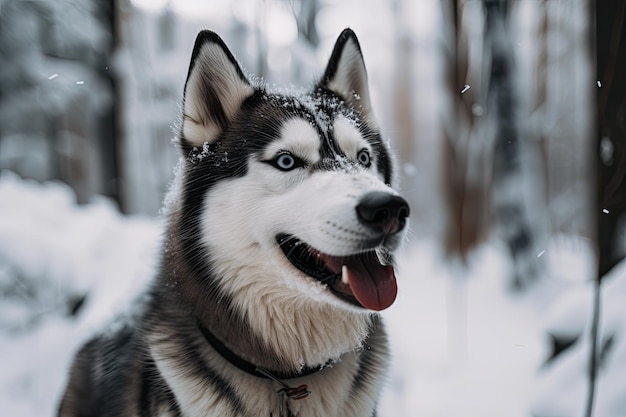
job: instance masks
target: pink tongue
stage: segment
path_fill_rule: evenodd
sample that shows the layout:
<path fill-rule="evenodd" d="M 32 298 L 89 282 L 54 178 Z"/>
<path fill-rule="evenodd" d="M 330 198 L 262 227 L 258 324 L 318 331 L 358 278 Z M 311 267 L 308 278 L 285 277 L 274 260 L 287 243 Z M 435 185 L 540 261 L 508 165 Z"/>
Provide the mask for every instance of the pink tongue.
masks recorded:
<path fill-rule="evenodd" d="M 383 310 L 389 307 L 395 300 L 397 293 L 397 285 L 393 266 L 390 265 L 384 266 L 379 263 L 376 256 L 372 255 L 362 256 L 352 258 L 345 264 L 348 282 L 353 293 L 357 300 L 366 308 L 377 311 Z"/>

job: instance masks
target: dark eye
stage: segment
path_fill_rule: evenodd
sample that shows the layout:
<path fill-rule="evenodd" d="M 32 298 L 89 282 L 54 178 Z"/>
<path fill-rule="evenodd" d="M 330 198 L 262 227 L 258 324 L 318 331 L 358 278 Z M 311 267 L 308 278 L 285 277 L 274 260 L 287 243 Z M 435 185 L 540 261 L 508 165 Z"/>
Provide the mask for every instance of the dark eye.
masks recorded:
<path fill-rule="evenodd" d="M 303 161 L 298 158 L 287 152 L 280 154 L 276 156 L 272 162 L 275 167 L 283 171 L 289 171 L 299 167 L 303 165 Z"/>
<path fill-rule="evenodd" d="M 357 157 L 357 161 L 362 165 L 367 168 L 371 165 L 371 158 L 368 150 L 367 149 L 363 149 L 358 152 Z"/>

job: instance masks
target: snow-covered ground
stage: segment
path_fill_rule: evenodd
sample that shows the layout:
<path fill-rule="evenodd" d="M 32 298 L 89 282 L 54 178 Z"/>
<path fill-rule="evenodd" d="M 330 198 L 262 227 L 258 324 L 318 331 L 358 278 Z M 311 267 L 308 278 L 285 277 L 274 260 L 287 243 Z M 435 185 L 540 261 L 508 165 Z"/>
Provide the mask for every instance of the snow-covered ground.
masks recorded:
<path fill-rule="evenodd" d="M 409 245 L 401 257 L 398 271 L 400 288 L 397 302 L 385 314 L 394 354 L 392 371 L 380 405 L 380 416 L 503 416 L 582 417 L 587 388 L 586 373 L 589 347 L 588 324 L 592 295 L 589 280 L 593 268 L 588 247 L 581 241 L 561 237 L 545 250 L 549 277 L 523 296 L 510 294 L 503 279 L 510 266 L 497 244 L 489 244 L 476 253 L 465 269 L 441 258 L 433 243 L 418 240 Z M 2 172 L 0 179 L 0 369 L 0 415 L 16 417 L 53 416 L 74 350 L 87 338 L 132 305 L 133 299 L 149 281 L 160 243 L 163 220 L 121 216 L 109 201 L 100 199 L 87 206 L 76 206 L 73 191 L 59 183 L 40 184 L 21 179 L 9 172 Z M 600 344 L 604 351 L 600 372 L 595 416 L 626 416 L 626 344 L 623 339 L 626 317 L 626 268 L 622 264 L 608 276 L 603 293 L 602 335 Z M 559 335 L 582 335 L 574 346 L 547 365 L 543 364 L 550 353 L 547 332 Z M 71 314 L 84 295 L 85 300 L 77 315 Z"/>

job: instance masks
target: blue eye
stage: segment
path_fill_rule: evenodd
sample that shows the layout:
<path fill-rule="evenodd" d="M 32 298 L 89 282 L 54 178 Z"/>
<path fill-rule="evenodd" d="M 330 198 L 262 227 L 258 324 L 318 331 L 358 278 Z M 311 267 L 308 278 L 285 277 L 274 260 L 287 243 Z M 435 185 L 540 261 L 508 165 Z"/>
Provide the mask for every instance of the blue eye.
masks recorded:
<path fill-rule="evenodd" d="M 295 160 L 292 155 L 288 154 L 281 154 L 283 155 L 279 155 L 276 159 L 276 163 L 277 167 L 283 170 L 290 170 L 294 168 L 295 166 Z"/>
<path fill-rule="evenodd" d="M 289 171 L 299 167 L 303 166 L 304 162 L 290 153 L 284 152 L 277 155 L 272 161 L 272 165 L 278 169 L 284 171 Z"/>
<path fill-rule="evenodd" d="M 371 165 L 371 158 L 368 150 L 367 149 L 363 149 L 358 152 L 357 157 L 357 161 L 363 166 L 367 168 Z"/>

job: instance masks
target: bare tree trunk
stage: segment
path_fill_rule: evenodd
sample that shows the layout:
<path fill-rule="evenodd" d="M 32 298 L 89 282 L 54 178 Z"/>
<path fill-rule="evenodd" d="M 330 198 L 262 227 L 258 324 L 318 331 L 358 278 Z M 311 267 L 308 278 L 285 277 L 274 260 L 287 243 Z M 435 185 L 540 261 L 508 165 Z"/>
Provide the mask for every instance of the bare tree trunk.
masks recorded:
<path fill-rule="evenodd" d="M 111 63 L 114 52 L 119 43 L 117 14 L 118 10 L 117 0 L 109 0 L 105 2 L 98 2 L 97 5 L 102 9 L 103 23 L 111 35 L 111 41 L 107 50 L 102 53 L 96 70 L 107 84 L 113 97 L 109 105 L 98 118 L 98 138 L 100 144 L 103 172 L 103 194 L 109 196 L 117 203 L 120 210 L 124 211 L 126 206 L 122 200 L 122 194 L 120 189 L 119 182 L 122 176 L 120 171 L 122 163 L 119 159 L 119 143 L 121 139 L 119 123 L 121 119 L 120 98 L 116 77 L 111 67 Z"/>
<path fill-rule="evenodd" d="M 541 150 L 541 142 L 535 135 L 540 129 L 528 129 L 522 121 L 519 105 L 521 95 L 519 74 L 516 70 L 513 31 L 509 17 L 513 8 L 508 1 L 486 0 L 482 2 L 463 2 L 452 0 L 447 3 L 446 18 L 456 25 L 447 45 L 448 91 L 451 117 L 444 122 L 446 142 L 445 165 L 447 177 L 449 209 L 446 245 L 447 253 L 464 261 L 469 253 L 487 239 L 492 230 L 503 240 L 509 249 L 514 270 L 511 285 L 520 289 L 539 274 L 537 253 L 541 252 L 548 226 L 545 186 L 545 158 Z M 542 105 L 542 86 L 535 92 L 536 106 Z"/>
<path fill-rule="evenodd" d="M 316 49 L 320 41 L 315 22 L 316 22 L 317 14 L 320 8 L 318 0 L 301 0 L 297 2 L 299 5 L 297 11 L 292 0 L 290 0 L 296 20 L 299 35 L 303 38 L 315 49 Z"/>
<path fill-rule="evenodd" d="M 508 2 L 497 0 L 484 0 L 486 19 L 485 47 L 489 72 L 488 78 L 486 120 L 488 125 L 487 134 L 493 134 L 492 205 L 494 229 L 507 246 L 513 261 L 512 286 L 520 290 L 539 277 L 540 272 L 538 254 L 545 246 L 545 237 L 547 221 L 547 209 L 543 187 L 545 180 L 541 173 L 544 169 L 537 142 L 530 129 L 524 129 L 520 117 L 519 102 L 520 93 L 516 78 L 514 50 L 509 17 L 511 12 Z"/>
<path fill-rule="evenodd" d="M 447 80 L 448 112 L 447 119 L 443 121 L 444 127 L 444 175 L 447 185 L 448 217 L 445 247 L 449 256 L 458 257 L 464 262 L 469 252 L 485 240 L 488 232 L 487 209 L 489 190 L 489 165 L 485 159 L 485 143 L 477 137 L 476 118 L 481 116 L 483 111 L 480 101 L 481 81 L 482 15 L 479 2 L 462 3 L 457 0 L 450 0 L 444 7 L 444 20 L 455 25 L 448 33 L 445 51 Z"/>
<path fill-rule="evenodd" d="M 624 76 L 626 72 L 626 2 L 617 2 L 609 0 L 598 0 L 596 4 L 596 19 L 595 26 L 596 34 L 597 72 L 599 87 L 597 95 L 598 139 L 597 201 L 595 210 L 598 230 L 599 256 L 599 277 L 603 276 L 625 256 L 624 237 L 626 206 L 626 80 Z"/>

